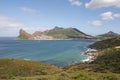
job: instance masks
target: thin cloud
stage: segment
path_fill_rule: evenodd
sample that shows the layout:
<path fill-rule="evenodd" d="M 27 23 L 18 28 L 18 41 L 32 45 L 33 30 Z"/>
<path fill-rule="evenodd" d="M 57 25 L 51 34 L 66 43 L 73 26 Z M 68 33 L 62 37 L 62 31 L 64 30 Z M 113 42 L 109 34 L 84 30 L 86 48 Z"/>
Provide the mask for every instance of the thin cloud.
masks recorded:
<path fill-rule="evenodd" d="M 114 18 L 113 13 L 111 12 L 106 12 L 101 14 L 102 20 L 113 20 Z"/>
<path fill-rule="evenodd" d="M 26 7 L 21 7 L 20 9 L 25 12 L 30 13 L 36 12 L 34 11 L 36 10 Z"/>
<path fill-rule="evenodd" d="M 3 27 L 5 28 L 8 27 L 6 28 L 11 27 L 9 28 L 13 27 L 17 27 L 16 28 L 23 26 L 24 25 L 15 21 L 11 18 L 6 16 L 0 15 L 0 28 Z"/>
<path fill-rule="evenodd" d="M 117 13 L 113 15 L 115 18 L 120 18 L 120 13 Z"/>
<path fill-rule="evenodd" d="M 78 0 L 68 0 L 71 4 L 72 5 L 77 6 L 81 6 L 82 3 Z"/>
<path fill-rule="evenodd" d="M 7 36 L 17 36 L 19 32 L 19 31 L 21 28 L 25 30 L 30 33 L 34 33 L 32 32 L 36 31 L 40 30 L 38 31 L 43 31 L 47 29 L 51 29 L 48 27 L 41 27 L 39 26 L 35 27 L 37 26 L 30 27 L 32 26 L 28 26 L 22 23 L 16 21 L 12 18 L 6 16 L 0 15 L 0 35 Z"/>
<path fill-rule="evenodd" d="M 100 15 L 102 18 L 102 20 L 113 20 L 117 18 L 120 18 L 120 13 L 114 13 L 110 11 L 108 12 L 103 13 Z"/>
<path fill-rule="evenodd" d="M 90 24 L 94 26 L 102 26 L 102 24 L 103 26 L 102 21 L 98 20 L 93 20 L 95 21 L 91 21 Z"/>
<path fill-rule="evenodd" d="M 111 7 L 111 6 L 120 8 L 120 0 L 91 0 L 91 1 L 85 4 L 86 8 L 92 9 L 96 9 L 106 7 Z"/>

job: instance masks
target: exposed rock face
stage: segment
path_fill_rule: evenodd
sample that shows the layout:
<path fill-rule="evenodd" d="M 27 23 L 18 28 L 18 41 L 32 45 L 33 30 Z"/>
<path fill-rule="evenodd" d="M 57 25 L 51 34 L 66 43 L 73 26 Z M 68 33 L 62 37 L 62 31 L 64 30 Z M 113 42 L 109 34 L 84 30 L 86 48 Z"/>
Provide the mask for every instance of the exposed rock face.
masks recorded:
<path fill-rule="evenodd" d="M 34 39 L 37 40 L 53 40 L 54 38 L 53 37 L 42 34 L 39 36 L 34 36 Z"/>
<path fill-rule="evenodd" d="M 46 40 L 61 39 L 72 39 L 87 38 L 93 38 L 93 37 L 82 32 L 75 28 L 64 28 L 56 27 L 50 30 L 47 30 L 43 32 L 37 31 L 35 33 L 31 34 L 28 33 L 22 29 L 21 28 L 19 33 L 20 35 L 18 37 L 19 40 Z"/>
<path fill-rule="evenodd" d="M 96 37 L 103 40 L 106 39 L 114 38 L 120 36 L 120 35 L 111 31 L 108 32 L 104 34 L 99 35 Z"/>
<path fill-rule="evenodd" d="M 33 33 L 34 39 L 37 40 L 50 40 L 55 39 L 51 36 L 48 36 L 43 33 L 44 32 L 36 31 L 37 32 Z"/>
<path fill-rule="evenodd" d="M 32 35 L 28 33 L 22 29 L 20 29 L 18 38 L 16 39 L 25 40 L 34 40 L 34 39 L 33 35 Z"/>

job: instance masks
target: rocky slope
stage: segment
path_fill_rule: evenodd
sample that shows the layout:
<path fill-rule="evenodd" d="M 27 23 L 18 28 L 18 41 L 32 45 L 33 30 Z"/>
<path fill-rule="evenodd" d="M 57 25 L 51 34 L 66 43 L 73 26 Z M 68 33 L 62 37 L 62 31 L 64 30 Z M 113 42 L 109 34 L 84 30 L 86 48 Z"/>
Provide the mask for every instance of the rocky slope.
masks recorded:
<path fill-rule="evenodd" d="M 90 37 L 90 39 L 94 37 L 89 35 L 88 35 L 82 32 L 75 28 L 64 28 L 56 27 L 50 30 L 47 30 L 43 32 L 37 31 L 32 34 L 30 34 L 26 32 L 22 29 L 20 31 L 19 35 L 17 39 L 20 40 L 47 40 L 62 39 L 74 39 L 85 38 L 89 39 Z"/>
<path fill-rule="evenodd" d="M 16 38 L 19 40 L 23 40 L 21 39 L 28 40 L 33 40 L 34 39 L 33 35 L 30 34 L 25 31 L 26 30 L 20 29 L 19 34 L 20 35 Z"/>

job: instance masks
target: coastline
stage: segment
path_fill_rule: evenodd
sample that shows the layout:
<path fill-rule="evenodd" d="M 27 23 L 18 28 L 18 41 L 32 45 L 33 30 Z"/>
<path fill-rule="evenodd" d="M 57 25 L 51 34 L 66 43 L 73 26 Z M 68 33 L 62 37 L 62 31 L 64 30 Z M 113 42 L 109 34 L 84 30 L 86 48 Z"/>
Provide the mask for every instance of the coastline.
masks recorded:
<path fill-rule="evenodd" d="M 89 49 L 82 54 L 87 56 L 87 59 L 82 60 L 83 64 L 85 62 L 91 62 L 95 60 L 97 58 L 98 54 L 96 49 L 87 48 Z"/>
<path fill-rule="evenodd" d="M 75 39 L 77 38 L 73 39 L 75 38 L 62 39 L 55 39 L 57 38 L 53 39 L 20 39 L 16 38 L 16 40 L 29 40 L 27 41 L 32 40 L 36 41 L 39 40 L 97 40 L 93 38 L 81 38 L 77 39 L 79 38 Z"/>

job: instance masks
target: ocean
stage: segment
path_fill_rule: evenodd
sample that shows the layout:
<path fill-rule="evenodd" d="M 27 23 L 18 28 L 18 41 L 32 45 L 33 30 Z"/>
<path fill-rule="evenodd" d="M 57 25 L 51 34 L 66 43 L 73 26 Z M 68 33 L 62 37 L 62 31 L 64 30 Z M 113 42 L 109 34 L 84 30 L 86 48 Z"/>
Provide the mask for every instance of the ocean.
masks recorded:
<path fill-rule="evenodd" d="M 78 40 L 17 40 L 14 38 L 0 38 L 0 58 L 12 58 L 28 60 L 37 61 L 43 62 L 55 65 L 59 67 L 62 67 L 78 63 L 80 63 L 84 60 L 87 59 L 87 56 L 83 55 L 82 53 L 86 51 L 88 49 L 87 46 L 95 42 L 95 40 L 84 39 Z"/>

